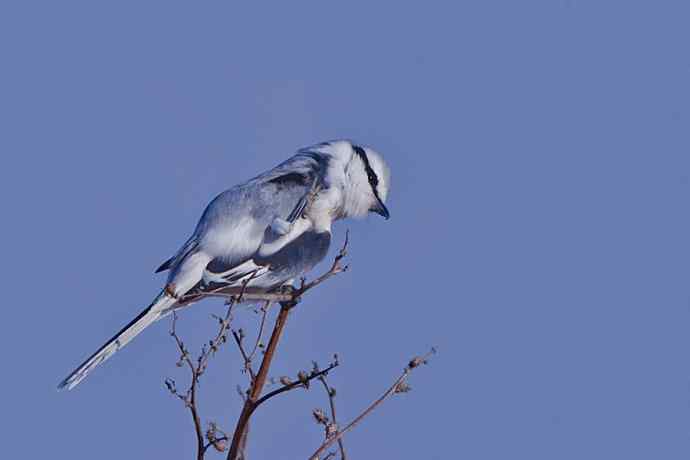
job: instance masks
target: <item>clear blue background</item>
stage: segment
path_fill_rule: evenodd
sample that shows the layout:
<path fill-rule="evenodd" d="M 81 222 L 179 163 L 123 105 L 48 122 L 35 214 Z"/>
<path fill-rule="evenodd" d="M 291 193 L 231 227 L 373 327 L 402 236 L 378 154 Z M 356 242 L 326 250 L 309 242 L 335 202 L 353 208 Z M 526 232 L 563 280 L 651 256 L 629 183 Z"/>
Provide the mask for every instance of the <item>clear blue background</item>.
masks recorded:
<path fill-rule="evenodd" d="M 684 1 L 583 0 L 418 2 L 285 2 L 247 6 L 228 1 L 4 1 L 0 6 L 0 122 L 3 316 L 0 324 L 3 458 L 191 458 L 195 444 L 186 410 L 163 389 L 166 375 L 184 381 L 167 321 L 155 325 L 71 393 L 56 393 L 55 384 L 149 302 L 164 280 L 151 271 L 185 240 L 208 200 L 222 190 L 277 164 L 302 145 L 345 136 L 380 149 L 391 164 L 394 182 L 389 204 L 393 217 L 337 224 L 336 243 L 350 227 L 352 271 L 319 288 L 293 313 L 271 375 L 292 374 L 338 352 L 344 365 L 332 374 L 342 421 L 352 418 L 390 383 L 410 357 L 436 344 L 441 354 L 411 378 L 412 392 L 389 402 L 345 439 L 352 458 L 421 459 L 686 459 L 690 454 L 690 289 L 690 90 L 690 6 Z M 309 412 L 328 403 L 319 389 L 289 393 L 257 412 L 249 448 L 250 458 L 300 459 L 311 453 L 323 436 Z M 236 349 L 225 347 L 202 382 L 201 405 L 204 416 L 231 431 L 241 406 L 234 387 L 245 383 Z M 183 314 L 180 330 L 193 352 L 216 331 L 209 314 L 223 311 L 219 301 L 208 301 Z M 251 327 L 258 317 L 246 310 L 236 323 Z"/>

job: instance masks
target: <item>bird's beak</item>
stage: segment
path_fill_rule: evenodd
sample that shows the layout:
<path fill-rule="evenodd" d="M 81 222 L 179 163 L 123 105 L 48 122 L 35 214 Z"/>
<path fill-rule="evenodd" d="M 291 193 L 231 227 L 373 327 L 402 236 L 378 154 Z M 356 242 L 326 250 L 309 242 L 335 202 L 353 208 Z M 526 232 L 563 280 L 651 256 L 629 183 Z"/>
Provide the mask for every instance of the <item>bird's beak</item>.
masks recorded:
<path fill-rule="evenodd" d="M 374 212 L 382 216 L 387 220 L 390 218 L 390 214 L 388 209 L 385 205 L 381 200 L 377 198 L 377 204 L 369 210 L 372 212 Z"/>

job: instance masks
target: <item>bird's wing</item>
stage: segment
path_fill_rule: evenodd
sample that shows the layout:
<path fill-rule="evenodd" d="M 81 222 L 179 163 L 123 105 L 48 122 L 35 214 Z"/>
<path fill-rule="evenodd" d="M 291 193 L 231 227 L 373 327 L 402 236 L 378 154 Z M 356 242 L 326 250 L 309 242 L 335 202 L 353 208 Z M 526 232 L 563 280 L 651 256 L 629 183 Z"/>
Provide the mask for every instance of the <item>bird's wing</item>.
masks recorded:
<path fill-rule="evenodd" d="M 269 269 L 273 270 L 274 256 L 285 248 L 296 243 L 305 232 L 311 231 L 312 223 L 309 219 L 301 218 L 303 213 L 308 207 L 318 188 L 317 181 L 313 182 L 287 216 L 283 215 L 277 216 L 265 227 L 260 244 L 254 252 L 242 259 L 229 259 L 223 256 L 213 259 L 206 267 L 203 277 L 203 284 L 208 286 L 221 284 L 226 286 L 239 285 L 249 278 L 257 279 L 266 274 Z"/>
<path fill-rule="evenodd" d="M 269 267 L 267 271 L 257 273 L 252 281 L 252 285 L 270 289 L 282 285 L 285 281 L 301 277 L 316 266 L 327 255 L 331 240 L 331 235 L 329 231 L 318 232 L 312 229 L 308 229 L 284 246 L 267 256 L 258 256 L 253 261 L 259 265 Z"/>
<path fill-rule="evenodd" d="M 271 289 L 282 285 L 287 281 L 300 277 L 313 268 L 327 255 L 331 239 L 330 231 L 316 232 L 312 228 L 302 232 L 293 239 L 270 254 L 263 256 L 257 255 L 223 273 L 214 273 L 207 268 L 204 275 L 204 282 L 198 287 L 199 292 L 227 287 L 242 286 L 245 282 L 249 286 L 267 289 Z"/>
<path fill-rule="evenodd" d="M 297 237 L 305 228 L 293 223 L 307 219 L 299 219 L 316 191 L 322 186 L 326 163 L 322 158 L 305 152 L 301 152 L 275 168 L 241 185 L 232 188 L 217 196 L 205 210 L 192 237 L 171 261 L 162 265 L 161 269 L 171 269 L 169 281 L 174 284 L 177 273 L 186 272 L 186 261 L 191 261 L 194 253 L 201 252 L 209 257 L 203 275 L 206 281 L 224 279 L 231 281 L 243 278 L 249 269 L 256 270 L 256 264 L 248 264 L 266 242 L 280 243 L 280 238 L 284 238 L 284 244 L 275 246 L 275 251 Z M 287 223 L 289 228 L 281 229 Z"/>
<path fill-rule="evenodd" d="M 181 286 L 179 294 L 183 296 L 200 285 L 204 270 L 223 272 L 232 269 L 241 274 L 247 270 L 266 269 L 268 265 L 256 264 L 252 259 L 268 234 L 272 243 L 301 229 L 291 226 L 286 234 L 281 234 L 281 225 L 272 225 L 276 219 L 292 222 L 305 219 L 299 219 L 309 201 L 309 197 L 321 184 L 327 164 L 317 155 L 306 152 L 301 152 L 270 171 L 225 192 L 214 199 L 206 209 L 193 234 L 176 254 L 161 265 L 156 272 L 170 270 L 169 284 L 156 298 L 153 303 L 74 371 L 60 384 L 58 388 L 72 388 L 98 365 L 103 362 L 151 324 L 171 311 L 184 299 L 170 296 L 168 288 L 179 281 Z M 287 246 L 277 251 L 285 251 Z"/>

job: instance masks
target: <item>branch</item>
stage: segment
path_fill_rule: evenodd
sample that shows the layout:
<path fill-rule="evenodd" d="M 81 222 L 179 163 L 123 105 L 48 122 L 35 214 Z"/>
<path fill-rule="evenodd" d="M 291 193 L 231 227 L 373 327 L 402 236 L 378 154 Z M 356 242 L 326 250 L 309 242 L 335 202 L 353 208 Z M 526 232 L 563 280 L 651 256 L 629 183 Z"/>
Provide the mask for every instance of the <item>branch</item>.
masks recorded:
<path fill-rule="evenodd" d="M 337 430 L 338 425 L 337 424 L 335 403 L 334 399 L 335 399 L 336 392 L 335 388 L 329 386 L 327 379 L 325 374 L 320 376 L 319 375 L 319 380 L 322 384 L 328 396 L 331 413 L 332 422 Z M 338 442 L 341 460 L 346 460 L 347 458 L 345 451 L 343 439 L 339 437 Z"/>
<path fill-rule="evenodd" d="M 169 391 L 185 403 L 185 407 L 189 409 L 193 419 L 197 444 L 197 460 L 202 460 L 209 445 L 204 444 L 204 434 L 197 404 L 197 386 L 201 376 L 205 373 L 209 360 L 218 350 L 220 346 L 227 341 L 227 335 L 232 317 L 232 310 L 234 305 L 241 300 L 249 278 L 243 285 L 237 296 L 231 297 L 228 302 L 228 307 L 224 317 L 215 317 L 220 325 L 218 333 L 213 340 L 209 341 L 208 346 L 204 345 L 199 356 L 196 360 L 196 364 L 177 333 L 176 328 L 178 316 L 174 310 L 170 335 L 174 338 L 181 354 L 177 366 L 180 367 L 186 364 L 191 374 L 191 382 L 186 394 L 182 395 L 177 390 L 175 381 L 171 379 L 166 379 L 165 384 Z M 215 424 L 211 424 L 211 428 L 206 433 L 209 443 L 218 449 L 221 445 L 220 440 L 215 438 L 213 433 L 219 432 Z"/>
<path fill-rule="evenodd" d="M 170 392 L 182 400 L 190 411 L 193 419 L 197 441 L 197 460 L 203 459 L 204 453 L 204 440 L 200 417 L 198 413 L 196 402 L 196 393 L 198 378 L 198 372 L 191 358 L 182 341 L 176 333 L 177 314 L 173 310 L 173 317 L 172 326 L 170 334 L 175 340 L 181 355 L 177 365 L 182 366 L 184 362 L 189 367 L 191 374 L 191 385 L 185 396 L 178 394 L 174 380 L 168 379 L 164 382 Z"/>
<path fill-rule="evenodd" d="M 243 329 L 239 329 L 239 331 L 232 330 L 232 334 L 243 358 L 245 371 L 250 375 L 250 380 L 252 383 L 255 379 L 254 371 L 251 365 L 251 358 L 247 354 L 244 348 L 243 344 L 244 334 Z"/>
<path fill-rule="evenodd" d="M 358 424 L 383 402 L 392 395 L 396 393 L 402 393 L 410 391 L 411 388 L 407 385 L 406 380 L 412 370 L 423 364 L 427 364 L 429 356 L 437 351 L 433 347 L 430 352 L 421 357 L 416 357 L 411 360 L 405 368 L 402 373 L 389 389 L 380 397 L 376 400 L 368 407 L 348 425 L 342 430 L 338 431 L 328 438 L 309 458 L 309 460 L 318 460 L 333 443 L 341 439 L 344 434 L 352 429 Z"/>
<path fill-rule="evenodd" d="M 344 243 L 339 252 L 335 257 L 332 265 L 328 271 L 311 282 L 305 284 L 305 279 L 303 278 L 300 288 L 296 292 L 297 297 L 298 297 L 339 273 L 347 271 L 350 267 L 347 265 L 341 265 L 341 261 L 347 254 L 347 250 L 349 242 L 349 231 L 347 229 Z"/>
<path fill-rule="evenodd" d="M 269 306 L 270 306 L 270 302 L 266 301 L 264 305 L 263 305 L 261 309 L 262 313 L 262 316 L 258 334 L 252 351 L 249 355 L 249 359 L 251 363 L 251 361 L 255 355 L 259 347 L 263 347 L 261 340 L 263 337 L 264 328 Z"/>
<path fill-rule="evenodd" d="M 270 341 L 258 373 L 254 379 L 236 426 L 227 460 L 236 460 L 240 451 L 241 440 L 245 436 L 245 432 L 248 426 L 249 420 L 265 384 L 269 368 L 279 340 L 286 322 L 291 307 L 286 304 L 282 304 L 274 328 Z"/>
<path fill-rule="evenodd" d="M 250 377 L 250 384 L 254 382 L 256 376 L 252 365 L 253 359 L 259 347 L 263 347 L 262 340 L 268 309 L 270 302 L 266 302 L 261 308 L 262 314 L 259 330 L 252 351 L 248 354 L 244 347 L 244 340 L 245 336 L 244 331 L 241 327 L 238 331 L 233 330 L 232 334 L 238 347 L 244 363 L 244 371 L 248 373 Z"/>
<path fill-rule="evenodd" d="M 227 434 L 219 428 L 215 423 L 211 422 L 209 425 L 209 428 L 206 433 L 206 438 L 208 439 L 208 443 L 204 447 L 204 453 L 212 446 L 219 452 L 223 452 L 227 448 L 226 444 L 229 439 Z"/>
<path fill-rule="evenodd" d="M 280 380 L 286 382 L 282 387 L 268 393 L 260 398 L 256 401 L 254 409 L 273 397 L 298 387 L 308 387 L 309 382 L 315 379 L 324 377 L 331 370 L 339 366 L 339 362 L 336 361 L 323 370 L 314 370 L 308 375 L 301 373 L 299 374 L 300 380 L 293 382 L 287 382 L 283 379 Z"/>
<path fill-rule="evenodd" d="M 331 267 L 326 273 L 309 283 L 302 279 L 300 287 L 286 292 L 290 299 L 280 302 L 281 307 L 268 345 L 264 354 L 262 362 L 258 372 L 253 380 L 249 393 L 246 398 L 234 432 L 227 460 L 237 460 L 242 450 L 242 446 L 246 441 L 247 431 L 250 417 L 258 405 L 276 349 L 289 315 L 290 310 L 298 304 L 303 294 L 339 273 L 347 270 L 347 266 L 341 266 L 341 260 L 346 256 L 349 239 L 349 232 L 348 230 L 343 246 L 337 254 Z"/>
<path fill-rule="evenodd" d="M 232 287 L 222 287 L 208 292 L 189 294 L 182 297 L 178 302 L 178 306 L 187 306 L 204 298 L 220 298 L 229 299 L 238 297 L 243 288 L 234 286 Z M 284 293 L 278 292 L 266 292 L 265 289 L 248 287 L 241 298 L 245 301 L 286 302 L 293 300 L 293 294 L 288 292 Z"/>

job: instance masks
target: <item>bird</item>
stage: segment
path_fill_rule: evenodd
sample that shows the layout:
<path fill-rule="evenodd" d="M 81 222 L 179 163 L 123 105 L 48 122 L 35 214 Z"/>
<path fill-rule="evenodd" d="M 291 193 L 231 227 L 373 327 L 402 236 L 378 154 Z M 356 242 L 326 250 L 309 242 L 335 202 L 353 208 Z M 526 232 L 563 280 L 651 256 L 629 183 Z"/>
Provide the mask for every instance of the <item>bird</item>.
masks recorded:
<path fill-rule="evenodd" d="M 363 218 L 371 212 L 389 219 L 390 215 L 386 202 L 390 186 L 390 169 L 380 154 L 372 148 L 354 143 L 349 140 L 333 140 L 299 149 L 293 156 L 271 169 L 243 183 L 234 186 L 217 195 L 206 207 L 192 234 L 175 254 L 159 266 L 155 273 L 168 272 L 167 281 L 152 303 L 58 384 L 58 389 L 71 390 L 96 368 L 128 343 L 150 325 L 181 307 L 181 299 L 188 293 L 202 294 L 218 287 L 252 287 L 269 293 L 289 285 L 308 272 L 326 256 L 330 245 L 332 222 L 347 218 Z"/>

